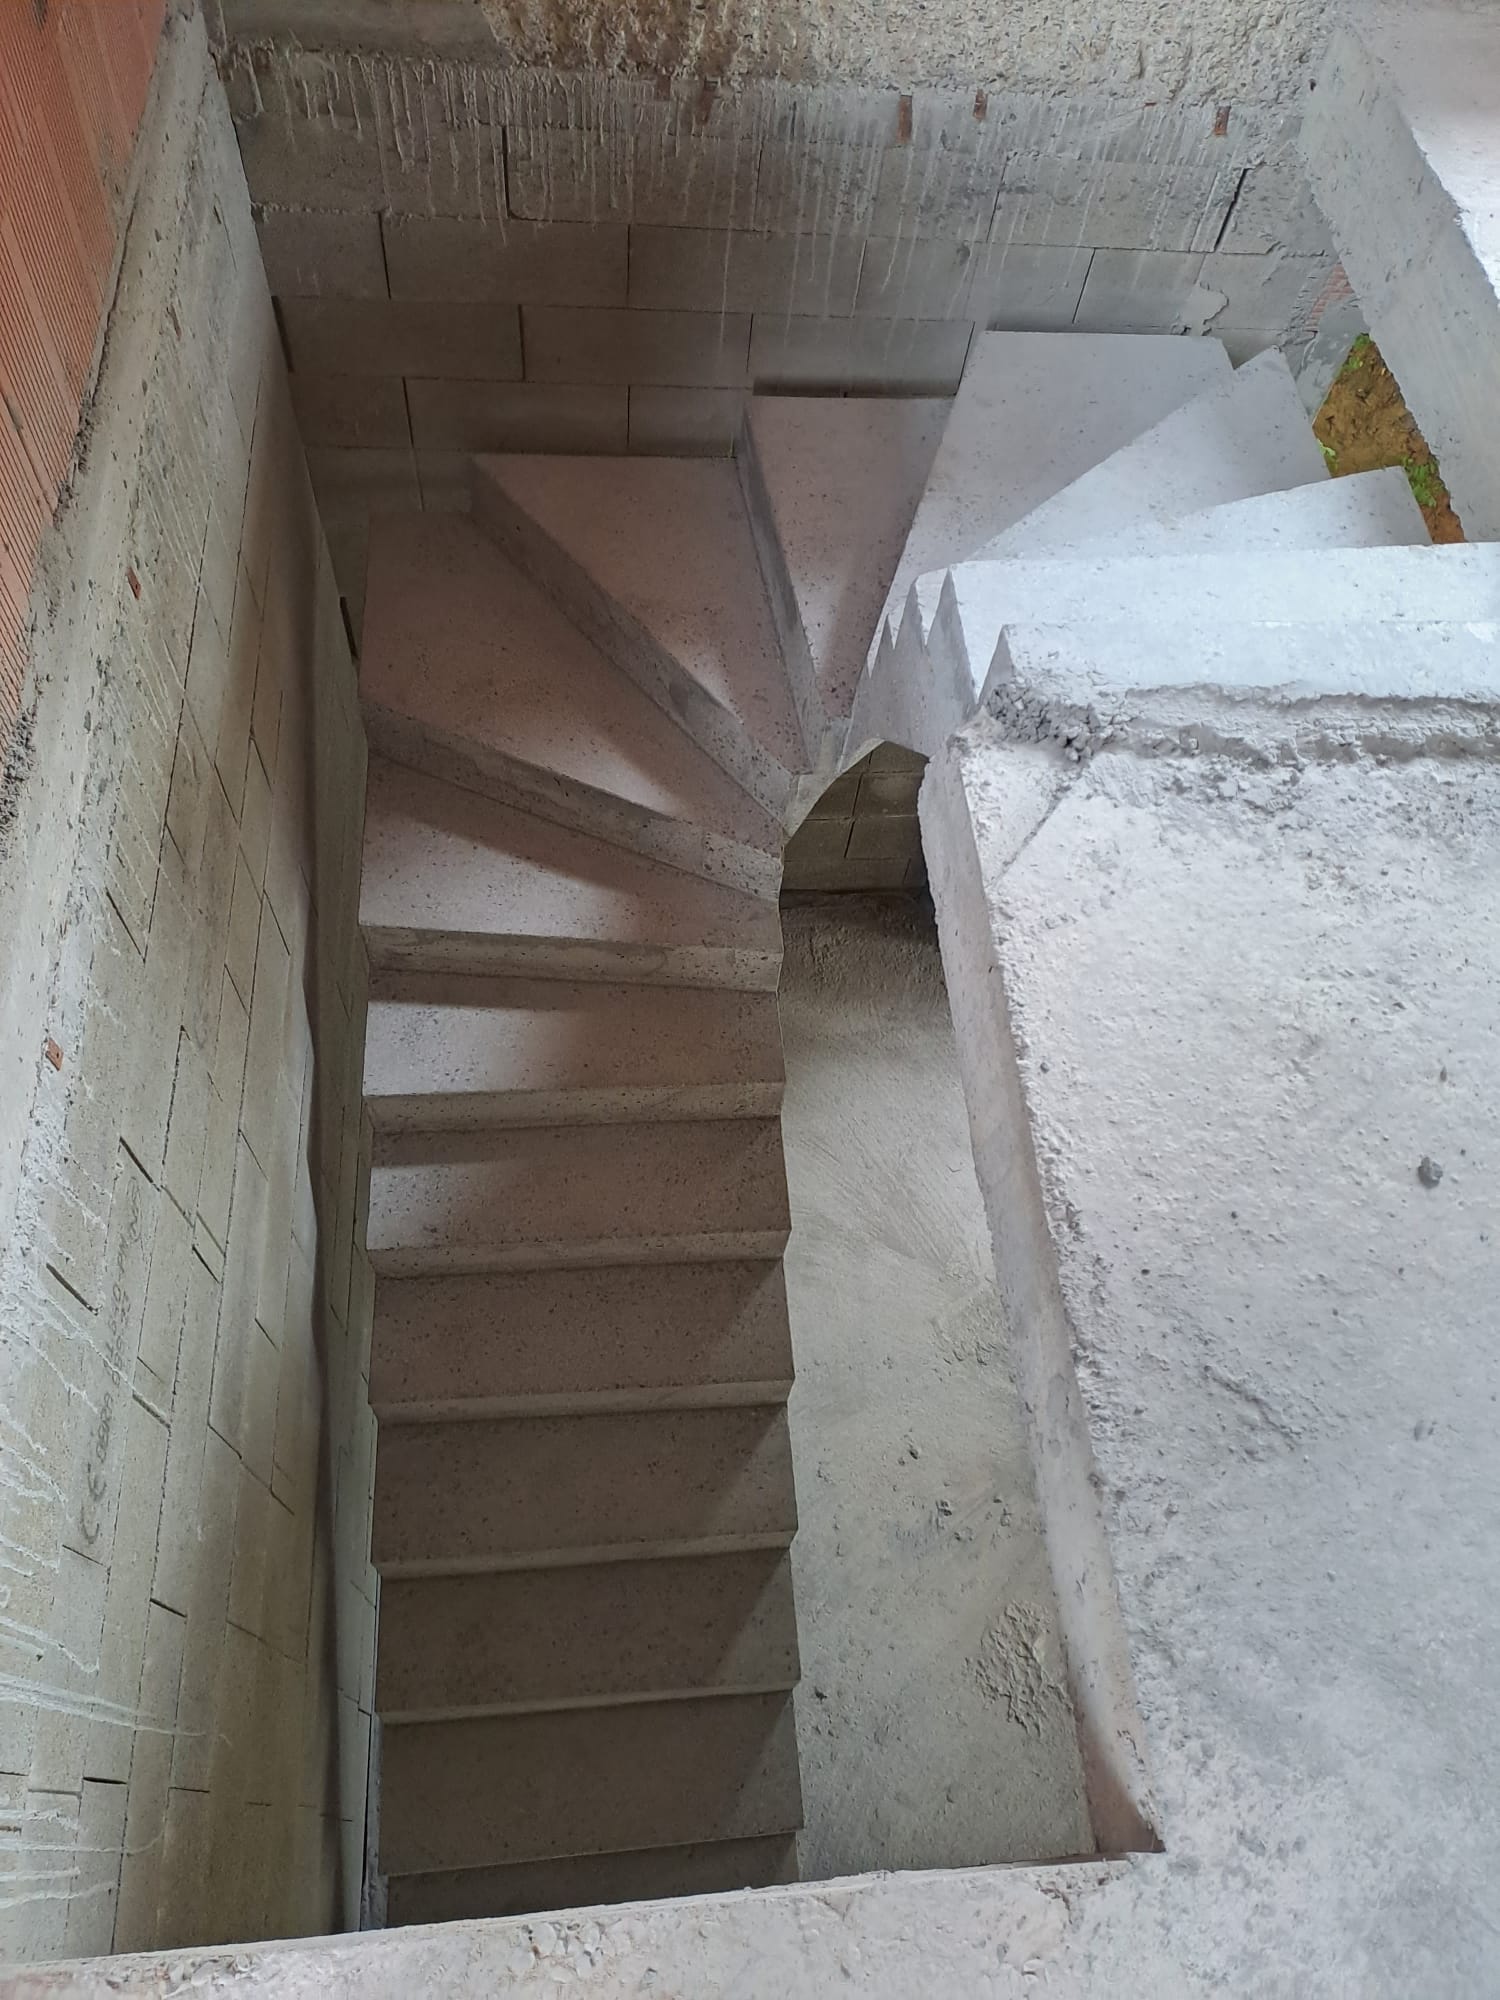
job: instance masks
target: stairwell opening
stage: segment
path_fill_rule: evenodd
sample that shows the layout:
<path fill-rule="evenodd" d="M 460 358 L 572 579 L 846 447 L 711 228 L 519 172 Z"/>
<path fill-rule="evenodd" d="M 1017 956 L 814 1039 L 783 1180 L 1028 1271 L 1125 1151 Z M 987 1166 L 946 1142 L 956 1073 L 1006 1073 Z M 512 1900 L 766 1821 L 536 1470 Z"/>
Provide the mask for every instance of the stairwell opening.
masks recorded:
<path fill-rule="evenodd" d="M 792 1549 L 801 1666 L 795 1706 L 804 1806 L 798 1873 L 813 1880 L 883 1868 L 958 1867 L 1084 1855 L 1093 1845 L 1053 1591 L 974 1160 L 915 807 L 924 760 L 885 745 L 832 784 L 788 844 L 782 906 L 785 951 L 779 1000 L 787 1076 L 782 1123 L 793 1226 L 785 1266 L 796 1376 L 789 1411 L 800 1524 Z"/>

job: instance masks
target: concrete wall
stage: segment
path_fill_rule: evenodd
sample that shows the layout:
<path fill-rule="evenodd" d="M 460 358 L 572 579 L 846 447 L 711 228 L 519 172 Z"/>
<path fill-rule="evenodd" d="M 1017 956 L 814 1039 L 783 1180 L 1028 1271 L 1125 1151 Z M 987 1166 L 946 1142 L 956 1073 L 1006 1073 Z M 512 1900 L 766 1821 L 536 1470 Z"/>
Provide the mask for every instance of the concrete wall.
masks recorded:
<path fill-rule="evenodd" d="M 234 138 L 199 21 L 175 19 L 166 31 L 103 363 L 68 501 L 41 543 L 30 607 L 30 674 L 0 833 L 0 1649 L 0 1959 L 327 1929 L 354 1916 L 362 1840 L 374 1583 L 366 1558 L 373 1433 L 363 1391 L 371 1281 L 358 1236 L 364 1158 L 359 1071 L 365 977 L 355 920 L 364 754 L 350 655 L 304 461 Z"/>
<path fill-rule="evenodd" d="M 1126 94 L 985 85 L 986 70 L 948 88 L 873 89 L 754 81 L 723 88 L 689 72 L 658 78 L 516 69 L 503 26 L 476 34 L 477 9 L 452 0 L 409 8 L 227 8 L 222 64 L 293 372 L 293 388 L 343 589 L 358 620 L 370 508 L 443 507 L 462 495 L 463 455 L 476 450 L 727 451 L 748 389 L 940 395 L 957 386 L 974 327 L 1214 332 L 1239 360 L 1274 342 L 1304 353 L 1340 289 L 1334 251 L 1296 163 L 1294 118 L 1267 84 L 1264 96 L 1158 96 L 1138 83 Z"/>
<path fill-rule="evenodd" d="M 68 473 L 81 401 L 92 378 L 101 311 L 109 292 L 135 134 L 147 93 L 166 0 L 121 0 L 108 7 L 65 0 L 51 7 L 12 5 L 0 9 L 0 379 L 7 421 L 0 425 L 0 759 L 23 701 L 26 613 L 36 552 Z"/>

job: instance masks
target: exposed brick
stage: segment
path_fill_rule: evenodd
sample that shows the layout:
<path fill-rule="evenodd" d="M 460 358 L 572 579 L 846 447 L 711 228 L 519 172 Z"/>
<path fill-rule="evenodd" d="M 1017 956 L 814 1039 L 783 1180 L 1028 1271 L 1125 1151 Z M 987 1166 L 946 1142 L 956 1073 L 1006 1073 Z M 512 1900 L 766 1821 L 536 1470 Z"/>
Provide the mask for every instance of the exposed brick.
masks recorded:
<path fill-rule="evenodd" d="M 737 387 L 745 383 L 751 324 L 749 315 L 635 310 L 582 310 L 527 307 L 523 312 L 527 380 L 548 383 Z"/>

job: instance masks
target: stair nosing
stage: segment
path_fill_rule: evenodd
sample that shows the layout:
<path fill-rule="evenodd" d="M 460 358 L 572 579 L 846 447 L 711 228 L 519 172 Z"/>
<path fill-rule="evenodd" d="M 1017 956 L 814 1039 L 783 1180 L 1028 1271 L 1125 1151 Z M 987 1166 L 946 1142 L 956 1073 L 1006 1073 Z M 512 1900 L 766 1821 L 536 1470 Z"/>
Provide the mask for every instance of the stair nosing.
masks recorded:
<path fill-rule="evenodd" d="M 662 1411 L 785 1407 L 794 1382 L 791 1375 L 715 1384 L 679 1384 L 657 1390 L 617 1389 L 526 1393 L 514 1396 L 446 1397 L 427 1401 L 371 1400 L 371 1407 L 379 1423 L 395 1428 L 405 1425 L 557 1417 L 585 1417 L 597 1414 L 650 1414 Z"/>
<path fill-rule="evenodd" d="M 393 1580 L 442 1576 L 460 1576 L 571 1568 L 617 1562 L 623 1563 L 740 1553 L 782 1551 L 790 1549 L 798 1528 L 791 1528 L 741 1536 L 704 1537 L 670 1542 L 624 1543 L 528 1551 L 516 1556 L 490 1556 L 388 1559 L 370 1558 L 380 1577 Z"/>
<path fill-rule="evenodd" d="M 756 1231 L 727 1231 L 672 1237 L 581 1239 L 549 1245 L 463 1248 L 456 1256 L 444 1256 L 432 1246 L 400 1246 L 368 1252 L 376 1276 L 415 1277 L 501 1273 L 527 1270 L 588 1269 L 608 1265 L 644 1265 L 776 1259 L 782 1255 L 790 1235 L 790 1227 Z"/>
<path fill-rule="evenodd" d="M 784 1083 L 767 1078 L 748 1084 L 619 1086 L 535 1091 L 366 1094 L 364 1100 L 377 1134 L 529 1129 L 537 1127 L 679 1122 L 686 1118 L 724 1120 L 777 1117 L 783 1103 Z"/>
<path fill-rule="evenodd" d="M 742 1698 L 792 1693 L 800 1683 L 800 1669 L 792 1679 L 677 1688 L 508 1703 L 488 1704 L 428 1710 L 387 1710 L 380 1707 L 377 1693 L 375 1708 L 384 1729 L 489 1719 L 512 1719 L 535 1714 L 557 1714 L 731 1698 Z"/>

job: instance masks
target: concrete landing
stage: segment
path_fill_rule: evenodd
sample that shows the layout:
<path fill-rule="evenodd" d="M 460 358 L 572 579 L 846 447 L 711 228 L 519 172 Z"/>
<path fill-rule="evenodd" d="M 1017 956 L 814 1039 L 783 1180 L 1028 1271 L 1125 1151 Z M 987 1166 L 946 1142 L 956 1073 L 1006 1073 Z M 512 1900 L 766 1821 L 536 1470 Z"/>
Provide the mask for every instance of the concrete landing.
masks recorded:
<path fill-rule="evenodd" d="M 360 917 L 373 967 L 745 987 L 774 990 L 780 956 L 780 928 L 774 905 L 705 881 L 420 773 L 374 758 L 370 760 Z"/>
<path fill-rule="evenodd" d="M 952 399 L 864 399 L 755 396 L 749 403 L 739 460 L 763 572 L 791 671 L 801 674 L 822 716 L 846 717 L 949 412 Z"/>
<path fill-rule="evenodd" d="M 382 1585 L 375 1699 L 384 1724 L 644 1701 L 790 1690 L 798 1679 L 798 1650 L 789 1559 L 770 1550 L 683 1559 L 672 1558 L 470 1576 L 390 1579 Z M 621 1715 L 618 1727 L 628 1734 L 633 1718 Z"/>
<path fill-rule="evenodd" d="M 547 1567 L 563 1564 L 785 1548 L 795 1533 L 796 1517 L 785 1409 L 775 1408 L 698 1410 L 390 1426 L 382 1433 L 377 1461 L 372 1559 L 384 1578 Z"/>
<path fill-rule="evenodd" d="M 549 1414 L 784 1401 L 793 1375 L 784 1281 L 779 1261 L 569 1269 L 417 1279 L 384 1278 L 377 1291 L 370 1371 L 370 1401 L 382 1423 L 462 1415 Z"/>
<path fill-rule="evenodd" d="M 765 804 L 778 811 L 787 775 L 808 766 L 801 729 L 734 467 L 728 461 L 515 456 L 476 460 L 475 514 L 524 568 L 539 576 L 560 606 Z M 740 773 L 734 768 L 746 750 L 759 749 Z M 745 741 L 738 743 L 722 727 L 727 717 Z"/>
<path fill-rule="evenodd" d="M 619 1712 L 606 1710 L 397 1727 L 384 1734 L 382 1801 L 385 1859 L 392 1875 L 723 1839 L 740 1840 L 794 1831 L 802 1817 L 791 1702 L 784 1694 L 640 1705 L 622 1729 Z"/>
<path fill-rule="evenodd" d="M 780 829 L 481 533 L 463 516 L 384 515 L 374 519 L 360 681 L 371 742 L 388 756 L 732 885 L 774 894 Z"/>
<path fill-rule="evenodd" d="M 974 557 L 985 544 L 1158 420 L 1232 373 L 1228 356 L 1218 341 L 1162 335 L 991 333 L 978 335 L 886 600 L 885 615 L 898 621 L 909 587 L 920 574 Z"/>
<path fill-rule="evenodd" d="M 783 1077 L 776 998 L 771 993 L 538 979 L 493 979 L 446 973 L 381 974 L 376 981 L 367 1020 L 363 1093 L 377 1131 L 452 1129 L 651 1118 L 773 1116 L 779 1108 Z"/>
<path fill-rule="evenodd" d="M 773 1118 L 575 1127 L 521 1128 L 503 1132 L 387 1134 L 377 1140 L 370 1187 L 368 1249 L 377 1273 L 411 1277 L 445 1272 L 778 1256 L 789 1228 L 779 1126 Z"/>

